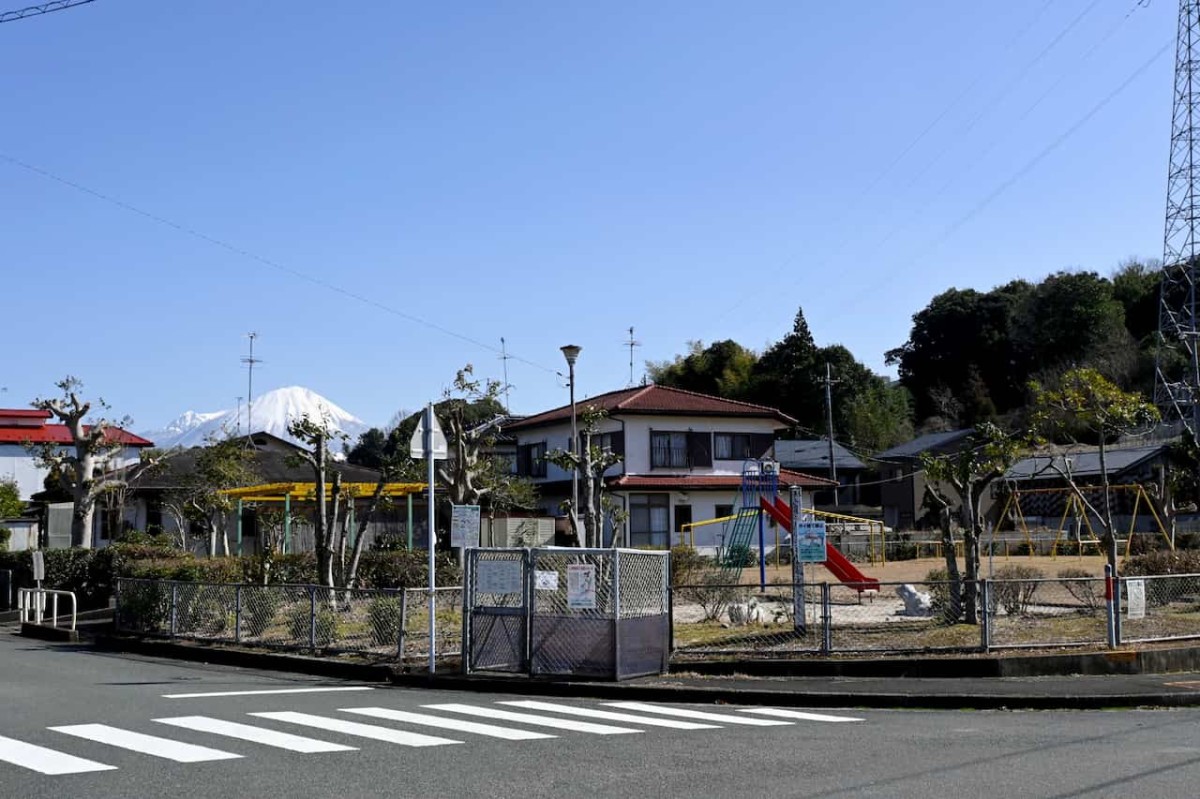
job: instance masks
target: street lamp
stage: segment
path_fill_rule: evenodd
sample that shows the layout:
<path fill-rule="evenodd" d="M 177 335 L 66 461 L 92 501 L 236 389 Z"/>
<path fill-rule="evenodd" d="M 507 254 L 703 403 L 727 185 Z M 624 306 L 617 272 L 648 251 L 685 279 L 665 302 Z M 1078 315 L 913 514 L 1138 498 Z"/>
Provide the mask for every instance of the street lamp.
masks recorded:
<path fill-rule="evenodd" d="M 577 448 L 577 428 L 575 394 L 575 374 L 574 369 L 581 347 L 574 345 L 566 345 L 560 348 L 569 366 L 569 379 L 571 414 L 571 438 L 569 451 L 578 457 Z M 572 500 L 571 513 L 578 517 L 578 464 L 575 463 L 572 470 Z M 586 539 L 587 533 L 585 529 L 585 547 L 589 543 Z"/>

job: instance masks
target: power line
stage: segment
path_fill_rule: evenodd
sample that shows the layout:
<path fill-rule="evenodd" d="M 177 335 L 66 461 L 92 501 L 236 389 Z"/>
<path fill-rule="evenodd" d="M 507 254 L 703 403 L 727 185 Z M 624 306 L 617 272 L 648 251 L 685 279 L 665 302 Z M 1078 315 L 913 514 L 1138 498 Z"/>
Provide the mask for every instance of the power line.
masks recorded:
<path fill-rule="evenodd" d="M 247 259 L 269 267 L 319 287 L 464 342 L 494 353 L 503 354 L 495 347 L 472 337 L 423 318 L 406 312 L 323 279 L 313 276 L 200 231 L 138 207 L 112 196 L 60 176 L 10 155 L 0 152 L 0 159 L 9 163 L 118 207 Z M 558 374 L 557 370 L 523 357 L 509 353 L 506 357 L 551 374 Z"/>
<path fill-rule="evenodd" d="M 16 10 L 0 13 L 0 23 L 9 22 L 56 11 L 65 10 L 77 6 L 93 2 L 93 0 L 54 0 L 53 2 L 49 2 Z"/>

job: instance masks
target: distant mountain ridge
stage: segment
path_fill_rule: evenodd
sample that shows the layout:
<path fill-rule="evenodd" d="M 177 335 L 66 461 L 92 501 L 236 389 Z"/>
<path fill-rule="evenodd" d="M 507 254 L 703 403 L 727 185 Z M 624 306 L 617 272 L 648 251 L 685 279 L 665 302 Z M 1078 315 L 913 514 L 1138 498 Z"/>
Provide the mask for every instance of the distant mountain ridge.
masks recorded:
<path fill-rule="evenodd" d="M 299 386 L 290 386 L 269 391 L 255 398 L 252 408 L 252 417 L 247 419 L 247 407 L 208 412 L 186 411 L 163 428 L 139 433 L 160 448 L 188 447 L 202 445 L 209 439 L 250 432 L 266 432 L 285 440 L 297 442 L 287 431 L 287 426 L 293 420 L 306 415 L 313 419 L 324 418 L 335 428 L 348 436 L 347 449 L 355 443 L 359 435 L 369 429 L 368 424 L 326 398 L 309 389 Z M 331 449 L 342 449 L 341 442 L 333 442 Z"/>

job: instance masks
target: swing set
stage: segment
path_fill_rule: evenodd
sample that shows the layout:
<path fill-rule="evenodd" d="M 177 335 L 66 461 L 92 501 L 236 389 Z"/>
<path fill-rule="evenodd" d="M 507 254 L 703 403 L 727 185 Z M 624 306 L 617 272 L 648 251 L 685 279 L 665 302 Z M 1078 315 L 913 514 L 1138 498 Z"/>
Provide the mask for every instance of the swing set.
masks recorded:
<path fill-rule="evenodd" d="M 1026 517 L 1026 510 L 1022 505 L 1022 498 L 1034 500 L 1041 496 L 1066 496 L 1059 522 L 1054 536 L 1049 555 L 1056 558 L 1061 543 L 1077 543 L 1082 556 L 1085 546 L 1094 546 L 1098 555 L 1104 552 L 1092 523 L 1093 512 L 1078 494 L 1102 494 L 1103 486 L 1080 486 L 1078 492 L 1071 488 L 1047 488 L 1013 489 L 1008 493 L 998 519 L 997 532 L 1009 518 L 1013 523 L 1013 530 L 1024 534 L 1031 556 L 1038 551 Z M 1144 505 L 1153 519 L 1159 533 L 1173 551 L 1174 544 L 1150 498 L 1141 484 L 1109 486 L 1109 491 L 1119 496 L 1133 496 L 1128 533 L 1124 538 L 1125 556 L 1129 556 L 1129 548 L 1136 531 L 1139 510 Z M 1074 522 L 1074 537 L 1069 533 L 1068 518 Z M 1092 508 L 1097 504 L 1091 501 Z M 1084 537 L 1085 529 L 1088 537 Z"/>

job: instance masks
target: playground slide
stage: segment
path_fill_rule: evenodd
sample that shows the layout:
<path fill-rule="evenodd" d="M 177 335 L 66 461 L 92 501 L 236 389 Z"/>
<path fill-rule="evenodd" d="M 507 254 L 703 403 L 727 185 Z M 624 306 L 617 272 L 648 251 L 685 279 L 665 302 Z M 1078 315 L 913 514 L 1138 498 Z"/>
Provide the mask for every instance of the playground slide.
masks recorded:
<path fill-rule="evenodd" d="M 880 582 L 876 579 L 867 577 L 837 549 L 827 542 L 826 547 L 826 559 L 823 564 L 839 581 L 860 592 L 867 590 L 880 590 Z M 762 508 L 778 523 L 790 531 L 792 527 L 792 516 L 790 506 L 782 497 L 776 497 L 774 504 L 763 496 L 760 500 Z"/>

